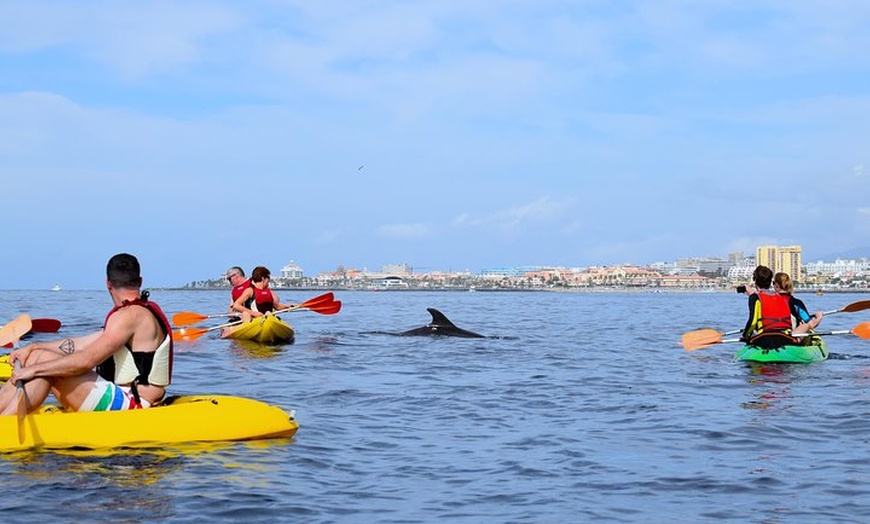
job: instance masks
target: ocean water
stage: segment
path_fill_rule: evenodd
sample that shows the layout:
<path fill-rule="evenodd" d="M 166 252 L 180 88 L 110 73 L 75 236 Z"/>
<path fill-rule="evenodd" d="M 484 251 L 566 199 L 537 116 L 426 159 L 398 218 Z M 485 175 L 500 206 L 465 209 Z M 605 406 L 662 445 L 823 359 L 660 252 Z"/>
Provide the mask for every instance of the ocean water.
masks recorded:
<path fill-rule="evenodd" d="M 870 522 L 870 341 L 847 335 L 829 337 L 830 360 L 812 365 L 751 365 L 732 361 L 737 344 L 724 344 L 691 353 L 678 346 L 681 333 L 706 326 L 728 331 L 742 327 L 746 312 L 745 296 L 721 293 L 335 292 L 343 310 L 333 317 L 300 311 L 285 316 L 298 331 L 295 344 L 274 348 L 237 344 L 211 334 L 178 348 L 173 394 L 230 394 L 253 397 L 295 411 L 301 428 L 293 439 L 195 446 L 182 450 L 116 450 L 110 453 L 16 453 L 2 455 L 0 518 L 4 522 L 379 522 L 392 523 L 439 522 L 555 523 L 560 522 Z M 62 320 L 62 335 L 78 335 L 98 328 L 111 304 L 106 291 L 0 292 L 0 323 L 23 313 Z M 229 291 L 155 291 L 151 295 L 168 312 L 223 313 Z M 489 336 L 482 339 L 395 337 L 365 331 L 400 331 L 428 324 L 427 306 L 441 310 L 460 327 Z M 832 310 L 869 296 L 855 294 L 802 295 L 811 310 Z M 870 311 L 828 316 L 820 329 L 847 329 L 870 319 Z M 302 301 L 321 292 L 280 291 L 281 301 Z"/>

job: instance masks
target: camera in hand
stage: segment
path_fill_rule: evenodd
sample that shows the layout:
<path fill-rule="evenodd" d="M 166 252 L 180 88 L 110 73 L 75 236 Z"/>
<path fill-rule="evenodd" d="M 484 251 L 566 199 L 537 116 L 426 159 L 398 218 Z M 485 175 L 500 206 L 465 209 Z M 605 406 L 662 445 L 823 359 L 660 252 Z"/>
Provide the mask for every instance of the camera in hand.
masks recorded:
<path fill-rule="evenodd" d="M 745 293 L 746 291 L 746 286 L 744 285 L 739 285 L 741 286 L 737 286 L 736 291 L 739 294 Z"/>

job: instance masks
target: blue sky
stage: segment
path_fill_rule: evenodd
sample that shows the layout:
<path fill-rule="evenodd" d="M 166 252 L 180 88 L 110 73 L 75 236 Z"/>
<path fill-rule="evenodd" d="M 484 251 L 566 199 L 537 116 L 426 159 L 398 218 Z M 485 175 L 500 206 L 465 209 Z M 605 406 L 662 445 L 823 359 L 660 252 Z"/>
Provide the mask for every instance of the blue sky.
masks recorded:
<path fill-rule="evenodd" d="M 806 259 L 870 245 L 870 53 L 870 4 L 862 1 L 453 1 L 449 0 L 367 1 L 54 2 L 11 0 L 0 3 L 0 189 L 4 212 L 0 289 L 102 288 L 106 259 L 122 250 L 140 257 L 146 286 L 172 286 L 218 275 L 230 265 L 265 265 L 276 272 L 292 259 L 310 275 L 342 266 L 374 269 L 405 262 L 418 271 L 480 269 L 518 265 L 578 266 L 669 261 L 686 256 L 723 256 L 764 243 L 802 244 Z"/>

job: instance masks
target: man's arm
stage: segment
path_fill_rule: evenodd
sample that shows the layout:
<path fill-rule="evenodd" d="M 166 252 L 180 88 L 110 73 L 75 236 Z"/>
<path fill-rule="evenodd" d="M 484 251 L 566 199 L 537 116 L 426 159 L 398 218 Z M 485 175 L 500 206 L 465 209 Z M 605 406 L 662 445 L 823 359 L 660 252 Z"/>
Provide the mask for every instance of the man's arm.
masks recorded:
<path fill-rule="evenodd" d="M 62 353 L 64 356 L 27 366 L 15 372 L 16 379 L 28 380 L 32 378 L 45 377 L 65 377 L 79 375 L 93 369 L 127 343 L 132 337 L 136 327 L 135 314 L 126 308 L 112 315 L 103 331 L 79 339 L 88 343 L 77 344 L 75 339 L 66 345 L 62 342 L 49 351 Z M 59 346 L 65 346 L 66 351 L 62 350 Z"/>

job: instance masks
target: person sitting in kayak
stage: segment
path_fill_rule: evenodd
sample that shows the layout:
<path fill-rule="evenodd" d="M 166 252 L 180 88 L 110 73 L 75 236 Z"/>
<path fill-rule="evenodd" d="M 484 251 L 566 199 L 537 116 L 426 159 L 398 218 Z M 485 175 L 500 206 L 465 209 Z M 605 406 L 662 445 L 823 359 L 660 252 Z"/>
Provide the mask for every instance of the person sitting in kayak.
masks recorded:
<path fill-rule="evenodd" d="M 779 272 L 774 275 L 773 283 L 775 291 L 781 295 L 786 296 L 789 300 L 793 327 L 792 334 L 810 333 L 818 327 L 823 317 L 823 312 L 819 311 L 811 316 L 803 301 L 793 295 L 794 285 L 789 275 L 783 272 Z M 802 337 L 807 342 L 811 337 Z"/>
<path fill-rule="evenodd" d="M 244 270 L 239 266 L 234 266 L 226 271 L 226 278 L 232 287 L 231 292 L 231 300 L 229 308 L 230 312 L 234 312 L 233 306 L 237 300 L 245 290 L 251 287 L 252 283 L 251 279 L 246 279 Z M 240 320 L 247 321 L 251 318 L 249 313 L 243 311 L 240 316 L 231 317 L 229 320 L 231 322 Z M 252 298 L 244 303 L 244 308 L 250 310 L 253 300 Z"/>
<path fill-rule="evenodd" d="M 114 303 L 101 330 L 84 336 L 51 342 L 35 343 L 10 352 L 9 361 L 18 363 L 10 378 L 0 390 L 0 415 L 17 414 L 16 387 L 18 381 L 23 381 L 28 412 L 37 409 L 51 392 L 64 407 L 77 411 L 113 411 L 151 407 L 162 400 L 172 375 L 173 347 L 170 322 L 157 304 L 149 301 L 147 291 L 140 294 L 142 282 L 139 261 L 132 255 L 121 253 L 112 257 L 107 264 L 107 289 Z"/>
<path fill-rule="evenodd" d="M 252 272 L 251 281 L 251 287 L 245 289 L 242 293 L 235 301 L 232 307 L 233 311 L 255 318 L 274 311 L 286 309 L 292 306 L 287 304 L 280 303 L 278 296 L 273 290 L 269 288 L 269 283 L 271 279 L 269 270 L 265 267 L 261 266 L 257 266 Z M 253 299 L 253 303 L 249 306 L 244 305 Z"/>
<path fill-rule="evenodd" d="M 798 344 L 797 340 L 791 336 L 792 324 L 790 303 L 788 298 L 770 289 L 773 273 L 771 269 L 762 265 L 758 265 L 753 274 L 753 279 L 755 286 L 755 291 L 750 294 L 748 299 L 749 317 L 743 332 L 741 339 L 751 345 L 766 349 L 773 349 L 788 345 Z"/>

